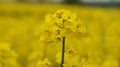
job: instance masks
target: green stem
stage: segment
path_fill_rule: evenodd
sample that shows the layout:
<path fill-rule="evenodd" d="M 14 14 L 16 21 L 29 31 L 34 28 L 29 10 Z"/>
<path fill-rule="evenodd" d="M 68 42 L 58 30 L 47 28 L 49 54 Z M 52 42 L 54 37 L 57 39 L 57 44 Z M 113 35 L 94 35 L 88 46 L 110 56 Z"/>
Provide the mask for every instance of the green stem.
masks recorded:
<path fill-rule="evenodd" d="M 65 50 L 65 37 L 63 37 L 62 46 L 62 56 L 61 67 L 63 67 L 64 61 L 64 56 L 65 52 L 64 54 Z"/>

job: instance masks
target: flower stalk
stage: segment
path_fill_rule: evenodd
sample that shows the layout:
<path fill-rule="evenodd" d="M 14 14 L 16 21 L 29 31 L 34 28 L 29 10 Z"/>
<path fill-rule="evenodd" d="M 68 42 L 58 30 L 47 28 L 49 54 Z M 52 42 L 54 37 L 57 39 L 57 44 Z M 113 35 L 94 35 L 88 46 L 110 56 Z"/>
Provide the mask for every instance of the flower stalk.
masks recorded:
<path fill-rule="evenodd" d="M 64 54 L 65 50 L 65 37 L 63 37 L 62 46 L 62 56 L 61 67 L 63 67 L 64 61 L 64 56 L 65 52 Z"/>

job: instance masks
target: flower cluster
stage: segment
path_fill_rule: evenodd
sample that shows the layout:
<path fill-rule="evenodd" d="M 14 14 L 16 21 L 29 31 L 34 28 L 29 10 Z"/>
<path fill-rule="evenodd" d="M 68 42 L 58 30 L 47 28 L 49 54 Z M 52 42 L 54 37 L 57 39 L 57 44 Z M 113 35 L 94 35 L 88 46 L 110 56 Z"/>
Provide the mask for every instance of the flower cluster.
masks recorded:
<path fill-rule="evenodd" d="M 73 66 L 77 67 L 76 66 L 78 67 L 79 65 L 79 61 L 80 63 L 79 58 L 77 52 L 74 48 L 70 48 L 69 50 L 65 52 L 65 48 L 66 44 L 65 41 L 66 43 L 66 37 L 68 41 L 69 38 L 73 38 L 77 40 L 78 40 L 82 38 L 85 32 L 85 29 L 81 21 L 79 21 L 81 20 L 77 18 L 77 14 L 75 13 L 73 13 L 67 10 L 58 10 L 57 12 L 53 14 L 49 14 L 47 15 L 45 20 L 46 20 L 43 26 L 44 29 L 43 30 L 40 36 L 40 44 L 44 45 L 53 43 L 58 44 L 58 43 L 62 44 L 58 46 L 62 46 L 62 51 L 58 52 L 56 56 L 56 60 L 58 64 L 62 64 L 58 66 L 65 67 L 75 67 Z M 52 63 L 47 59 L 46 59 L 42 61 L 38 61 L 37 66 L 38 67 L 53 67 Z M 46 47 L 48 46 L 43 46 Z M 83 65 L 81 66 L 83 67 Z"/>
<path fill-rule="evenodd" d="M 64 57 L 65 62 L 63 66 L 66 67 L 88 67 L 88 63 L 86 62 L 87 60 L 86 61 L 84 57 L 82 60 L 78 60 L 80 59 L 78 54 L 76 50 L 75 49 L 71 47 L 71 48 L 66 51 L 65 54 L 65 59 Z M 38 61 L 36 65 L 36 67 L 59 67 L 59 65 L 57 66 L 53 65 L 51 61 L 48 60 L 48 58 L 45 58 L 45 59 L 41 61 L 41 60 Z M 62 54 L 63 53 L 59 52 L 56 54 L 56 60 L 58 64 L 61 64 L 61 60 Z"/>
<path fill-rule="evenodd" d="M 10 66 L 14 67 L 18 66 L 19 67 L 17 61 L 16 62 L 17 55 L 14 51 L 14 50 L 11 49 L 10 44 L 2 43 L 0 45 L 0 61 L 1 67 L 10 67 Z"/>
<path fill-rule="evenodd" d="M 52 63 L 46 58 L 42 61 L 38 60 L 40 61 L 37 62 L 36 67 L 52 67 Z"/>
<path fill-rule="evenodd" d="M 65 52 L 65 56 L 64 61 L 65 59 L 64 63 L 64 67 L 69 67 L 70 65 L 70 67 L 74 66 L 78 66 L 79 62 L 79 58 L 77 52 L 74 48 L 71 48 Z M 62 63 L 61 62 L 62 53 L 60 52 L 59 51 L 56 55 L 56 60 L 58 63 Z"/>
<path fill-rule="evenodd" d="M 77 38 L 81 38 L 84 33 L 85 33 L 85 29 L 81 21 L 79 21 L 81 20 L 77 18 L 77 14 L 75 13 L 73 13 L 67 10 L 58 10 L 57 12 L 53 14 L 49 14 L 47 15 L 45 20 L 46 20 L 44 24 L 44 28 L 41 36 L 40 37 L 40 42 L 43 43 L 41 42 L 46 43 L 57 42 L 61 42 L 63 37 L 67 37 L 72 36 Z"/>

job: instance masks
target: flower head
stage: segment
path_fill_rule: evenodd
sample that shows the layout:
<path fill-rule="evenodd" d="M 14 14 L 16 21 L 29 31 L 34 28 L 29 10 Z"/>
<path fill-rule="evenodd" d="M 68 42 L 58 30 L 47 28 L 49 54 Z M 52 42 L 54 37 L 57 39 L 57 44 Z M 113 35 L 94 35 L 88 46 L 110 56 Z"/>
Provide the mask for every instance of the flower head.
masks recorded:
<path fill-rule="evenodd" d="M 38 61 L 36 65 L 36 67 L 52 67 L 52 63 L 46 58 L 42 61 Z"/>
<path fill-rule="evenodd" d="M 89 67 L 88 62 L 87 64 L 86 58 L 84 58 L 80 61 L 82 62 L 77 66 L 80 67 Z"/>
<path fill-rule="evenodd" d="M 11 49 L 10 50 L 10 45 L 5 43 L 1 43 L 3 44 L 0 44 L 0 51 L 3 50 L 10 51 Z"/>
<path fill-rule="evenodd" d="M 17 62 L 17 56 L 18 56 L 15 52 L 15 51 L 11 49 L 11 45 L 6 43 L 1 43 L 0 46 L 0 65 L 2 62 L 2 66 L 6 66 L 11 67 L 9 66 L 15 67 L 15 66 L 19 67 L 19 64 Z"/>
<path fill-rule="evenodd" d="M 62 66 L 67 67 L 73 67 L 72 63 L 66 63 Z"/>
<path fill-rule="evenodd" d="M 83 34 L 84 36 L 85 30 L 85 29 L 81 21 L 77 18 L 77 14 L 69 11 L 70 10 L 57 10 L 56 12 L 52 14 L 48 14 L 45 19 L 44 28 L 44 32 L 43 30 L 42 35 L 40 39 L 40 40 L 45 41 L 48 43 L 55 42 L 61 42 L 63 37 L 67 37 L 71 36 L 71 33 L 74 37 L 75 35 L 75 38 L 81 38 L 82 36 Z M 44 39 L 46 40 L 41 40 Z M 51 42 L 48 42 L 49 41 Z"/>
<path fill-rule="evenodd" d="M 17 53 L 16 55 L 15 51 L 12 50 L 10 44 L 5 43 L 1 43 L 0 46 L 0 57 L 3 57 L 0 59 L 6 60 L 4 59 L 12 58 L 16 58 L 17 57 Z"/>
<path fill-rule="evenodd" d="M 77 54 L 77 51 L 72 47 L 66 52 L 71 56 L 72 56 Z"/>
<path fill-rule="evenodd" d="M 75 49 L 71 48 L 69 50 L 65 52 L 65 59 L 64 57 L 65 64 L 69 65 L 67 64 L 70 63 L 73 65 L 78 65 L 78 58 L 77 51 Z M 62 53 L 60 52 L 59 51 L 56 55 L 57 62 L 60 63 L 61 63 L 61 61 Z"/>

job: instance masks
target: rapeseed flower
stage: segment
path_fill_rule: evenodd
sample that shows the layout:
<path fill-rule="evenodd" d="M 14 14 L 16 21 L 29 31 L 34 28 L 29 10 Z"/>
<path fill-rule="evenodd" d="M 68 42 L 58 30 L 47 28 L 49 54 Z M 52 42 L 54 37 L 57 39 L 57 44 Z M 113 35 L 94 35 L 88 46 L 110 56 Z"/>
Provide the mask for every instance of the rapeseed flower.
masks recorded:
<path fill-rule="evenodd" d="M 65 42 L 66 38 L 70 38 L 74 37 L 76 40 L 80 38 L 81 39 L 85 32 L 85 29 L 81 21 L 79 21 L 81 20 L 77 18 L 77 14 L 75 13 L 73 13 L 68 10 L 57 10 L 56 12 L 52 14 L 48 14 L 45 18 L 45 22 L 43 26 L 44 26 L 44 30 L 42 32 L 40 36 L 40 43 L 43 45 L 51 44 L 52 43 L 56 44 L 61 43 L 62 43 L 62 53 L 58 53 L 56 57 L 57 58 L 57 62 L 60 63 L 61 63 L 61 67 L 63 67 L 63 64 L 66 63 L 72 63 L 74 65 L 78 65 L 78 56 L 75 54 L 77 54 L 75 50 L 73 49 L 71 49 L 66 52 L 65 51 Z M 47 46 L 43 46 L 45 47 Z M 45 52 L 45 49 L 44 50 Z"/>
<path fill-rule="evenodd" d="M 78 66 L 79 67 L 89 67 L 89 65 L 86 59 L 87 58 L 83 58 Z"/>
<path fill-rule="evenodd" d="M 0 63 L 2 67 L 5 67 L 9 66 L 8 67 L 12 66 L 13 67 L 17 67 L 15 66 L 19 67 L 19 66 L 16 59 L 17 59 L 18 55 L 16 54 L 14 50 L 11 49 L 11 45 L 6 43 L 1 43 L 0 46 Z"/>
<path fill-rule="evenodd" d="M 42 61 L 38 61 L 36 65 L 36 67 L 52 67 L 52 63 L 46 58 Z"/>
<path fill-rule="evenodd" d="M 55 37 L 59 37 L 58 36 L 62 38 L 62 37 L 66 37 L 70 35 L 72 32 L 74 36 L 76 33 L 82 33 L 78 35 L 83 35 L 85 32 L 85 28 L 84 28 L 82 23 L 81 22 L 77 17 L 77 14 L 75 13 L 73 13 L 67 10 L 57 10 L 59 11 L 55 11 L 57 12 L 53 14 L 48 14 L 45 19 L 44 27 L 44 31 L 43 34 L 46 34 L 45 30 L 46 32 L 47 30 L 47 34 L 49 34 L 49 37 L 51 33 L 52 34 L 56 35 L 54 37 L 56 40 L 57 38 Z M 52 38 L 48 38 L 50 39 Z"/>
<path fill-rule="evenodd" d="M 72 63 L 66 63 L 62 66 L 67 67 L 73 67 Z"/>
<path fill-rule="evenodd" d="M 77 52 L 74 48 L 70 48 L 69 50 L 65 52 L 64 63 L 66 64 L 71 63 L 72 65 L 76 65 L 77 66 L 79 62 L 78 58 L 79 59 Z M 61 62 L 62 53 L 60 52 L 59 51 L 56 55 L 56 60 L 58 63 L 62 63 Z"/>

